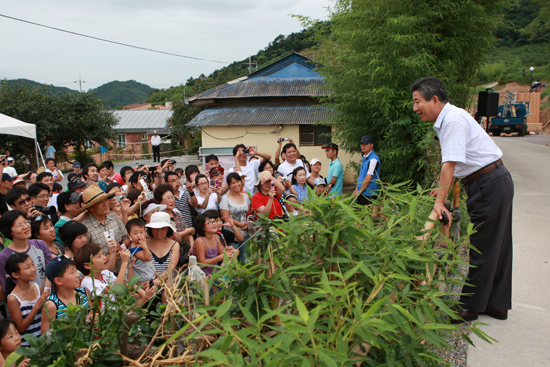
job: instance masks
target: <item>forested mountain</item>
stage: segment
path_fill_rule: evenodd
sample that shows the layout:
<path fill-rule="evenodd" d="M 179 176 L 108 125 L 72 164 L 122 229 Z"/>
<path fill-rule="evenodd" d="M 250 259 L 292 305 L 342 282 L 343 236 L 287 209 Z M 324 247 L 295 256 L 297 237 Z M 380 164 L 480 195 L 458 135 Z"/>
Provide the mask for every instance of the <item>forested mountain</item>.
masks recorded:
<path fill-rule="evenodd" d="M 33 87 L 37 87 L 42 88 L 46 85 L 32 80 L 24 79 L 15 79 L 6 81 L 10 84 L 15 86 L 26 85 L 32 88 Z M 67 92 L 71 93 L 75 93 L 78 91 L 64 87 L 52 86 L 50 86 L 49 90 L 55 95 L 61 94 Z"/>
<path fill-rule="evenodd" d="M 146 100 L 153 90 L 150 86 L 133 80 L 123 82 L 119 81 L 112 81 L 92 90 L 91 90 L 95 96 L 105 101 L 106 107 L 111 108 L 111 109 L 135 103 L 142 103 Z"/>

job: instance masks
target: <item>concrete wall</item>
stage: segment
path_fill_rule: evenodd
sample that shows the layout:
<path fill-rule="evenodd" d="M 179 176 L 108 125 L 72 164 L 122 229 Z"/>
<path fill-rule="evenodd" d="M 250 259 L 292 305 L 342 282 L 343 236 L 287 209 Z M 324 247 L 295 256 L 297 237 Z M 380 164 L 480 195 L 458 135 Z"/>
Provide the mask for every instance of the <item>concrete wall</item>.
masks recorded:
<path fill-rule="evenodd" d="M 321 175 L 326 176 L 330 162 L 326 157 L 324 150 L 319 146 L 299 146 L 299 125 L 283 125 L 282 129 L 278 131 L 278 125 L 270 125 L 266 126 L 208 126 L 202 127 L 202 147 L 232 147 L 241 143 L 248 146 L 251 145 L 256 146 L 258 151 L 267 153 L 272 156 L 272 161 L 274 161 L 278 137 L 292 138 L 302 154 L 310 161 L 314 158 L 320 159 L 322 163 L 322 168 Z M 345 183 L 356 183 L 355 173 L 350 169 L 345 166 L 352 160 L 359 162 L 361 158 L 359 154 L 352 156 L 346 152 L 340 151 L 339 157 L 345 168 Z"/>

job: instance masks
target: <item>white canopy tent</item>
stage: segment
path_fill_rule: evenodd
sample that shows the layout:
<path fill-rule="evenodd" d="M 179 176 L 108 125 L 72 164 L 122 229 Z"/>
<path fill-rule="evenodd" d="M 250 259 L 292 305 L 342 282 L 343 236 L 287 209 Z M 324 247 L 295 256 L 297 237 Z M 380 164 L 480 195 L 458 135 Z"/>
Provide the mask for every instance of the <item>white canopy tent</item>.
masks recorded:
<path fill-rule="evenodd" d="M 35 149 L 37 152 L 37 160 L 39 166 L 40 164 L 38 158 L 38 152 L 42 153 L 37 149 L 36 132 L 36 125 L 28 123 L 26 123 L 6 115 L 0 113 L 0 134 L 11 135 L 15 135 L 29 138 L 34 139 L 35 143 Z"/>

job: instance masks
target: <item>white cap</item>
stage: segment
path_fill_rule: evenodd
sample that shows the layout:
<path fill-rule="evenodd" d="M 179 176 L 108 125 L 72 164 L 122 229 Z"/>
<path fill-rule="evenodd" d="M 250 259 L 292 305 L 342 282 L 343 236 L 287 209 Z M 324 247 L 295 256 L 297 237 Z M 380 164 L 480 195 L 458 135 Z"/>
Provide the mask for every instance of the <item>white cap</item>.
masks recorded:
<path fill-rule="evenodd" d="M 317 163 L 321 163 L 320 159 L 316 158 L 313 158 L 310 162 L 310 166 L 311 166 Z"/>
<path fill-rule="evenodd" d="M 167 206 L 165 205 L 158 204 L 154 203 L 150 203 L 142 212 L 142 216 L 144 216 L 153 210 L 157 208 L 160 210 L 158 211 L 163 211 L 165 210 Z"/>
<path fill-rule="evenodd" d="M 315 178 L 314 184 L 315 186 L 322 185 L 326 185 L 326 184 L 325 180 L 321 178 L 317 178 L 316 180 Z"/>

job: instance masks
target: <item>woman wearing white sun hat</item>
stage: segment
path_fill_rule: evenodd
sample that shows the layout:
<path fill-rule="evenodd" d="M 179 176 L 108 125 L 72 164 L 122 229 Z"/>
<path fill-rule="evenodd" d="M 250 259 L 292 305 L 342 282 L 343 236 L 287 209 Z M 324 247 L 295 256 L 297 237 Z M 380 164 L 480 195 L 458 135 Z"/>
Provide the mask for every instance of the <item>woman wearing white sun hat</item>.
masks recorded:
<path fill-rule="evenodd" d="M 165 275 L 169 263 L 173 264 L 171 269 L 175 270 L 179 259 L 180 245 L 175 241 L 170 238 L 176 230 L 174 226 L 171 222 L 169 214 L 162 212 L 152 214 L 150 222 L 146 226 L 149 237 L 147 240 L 147 245 L 152 255 L 155 272 L 163 276 Z"/>

